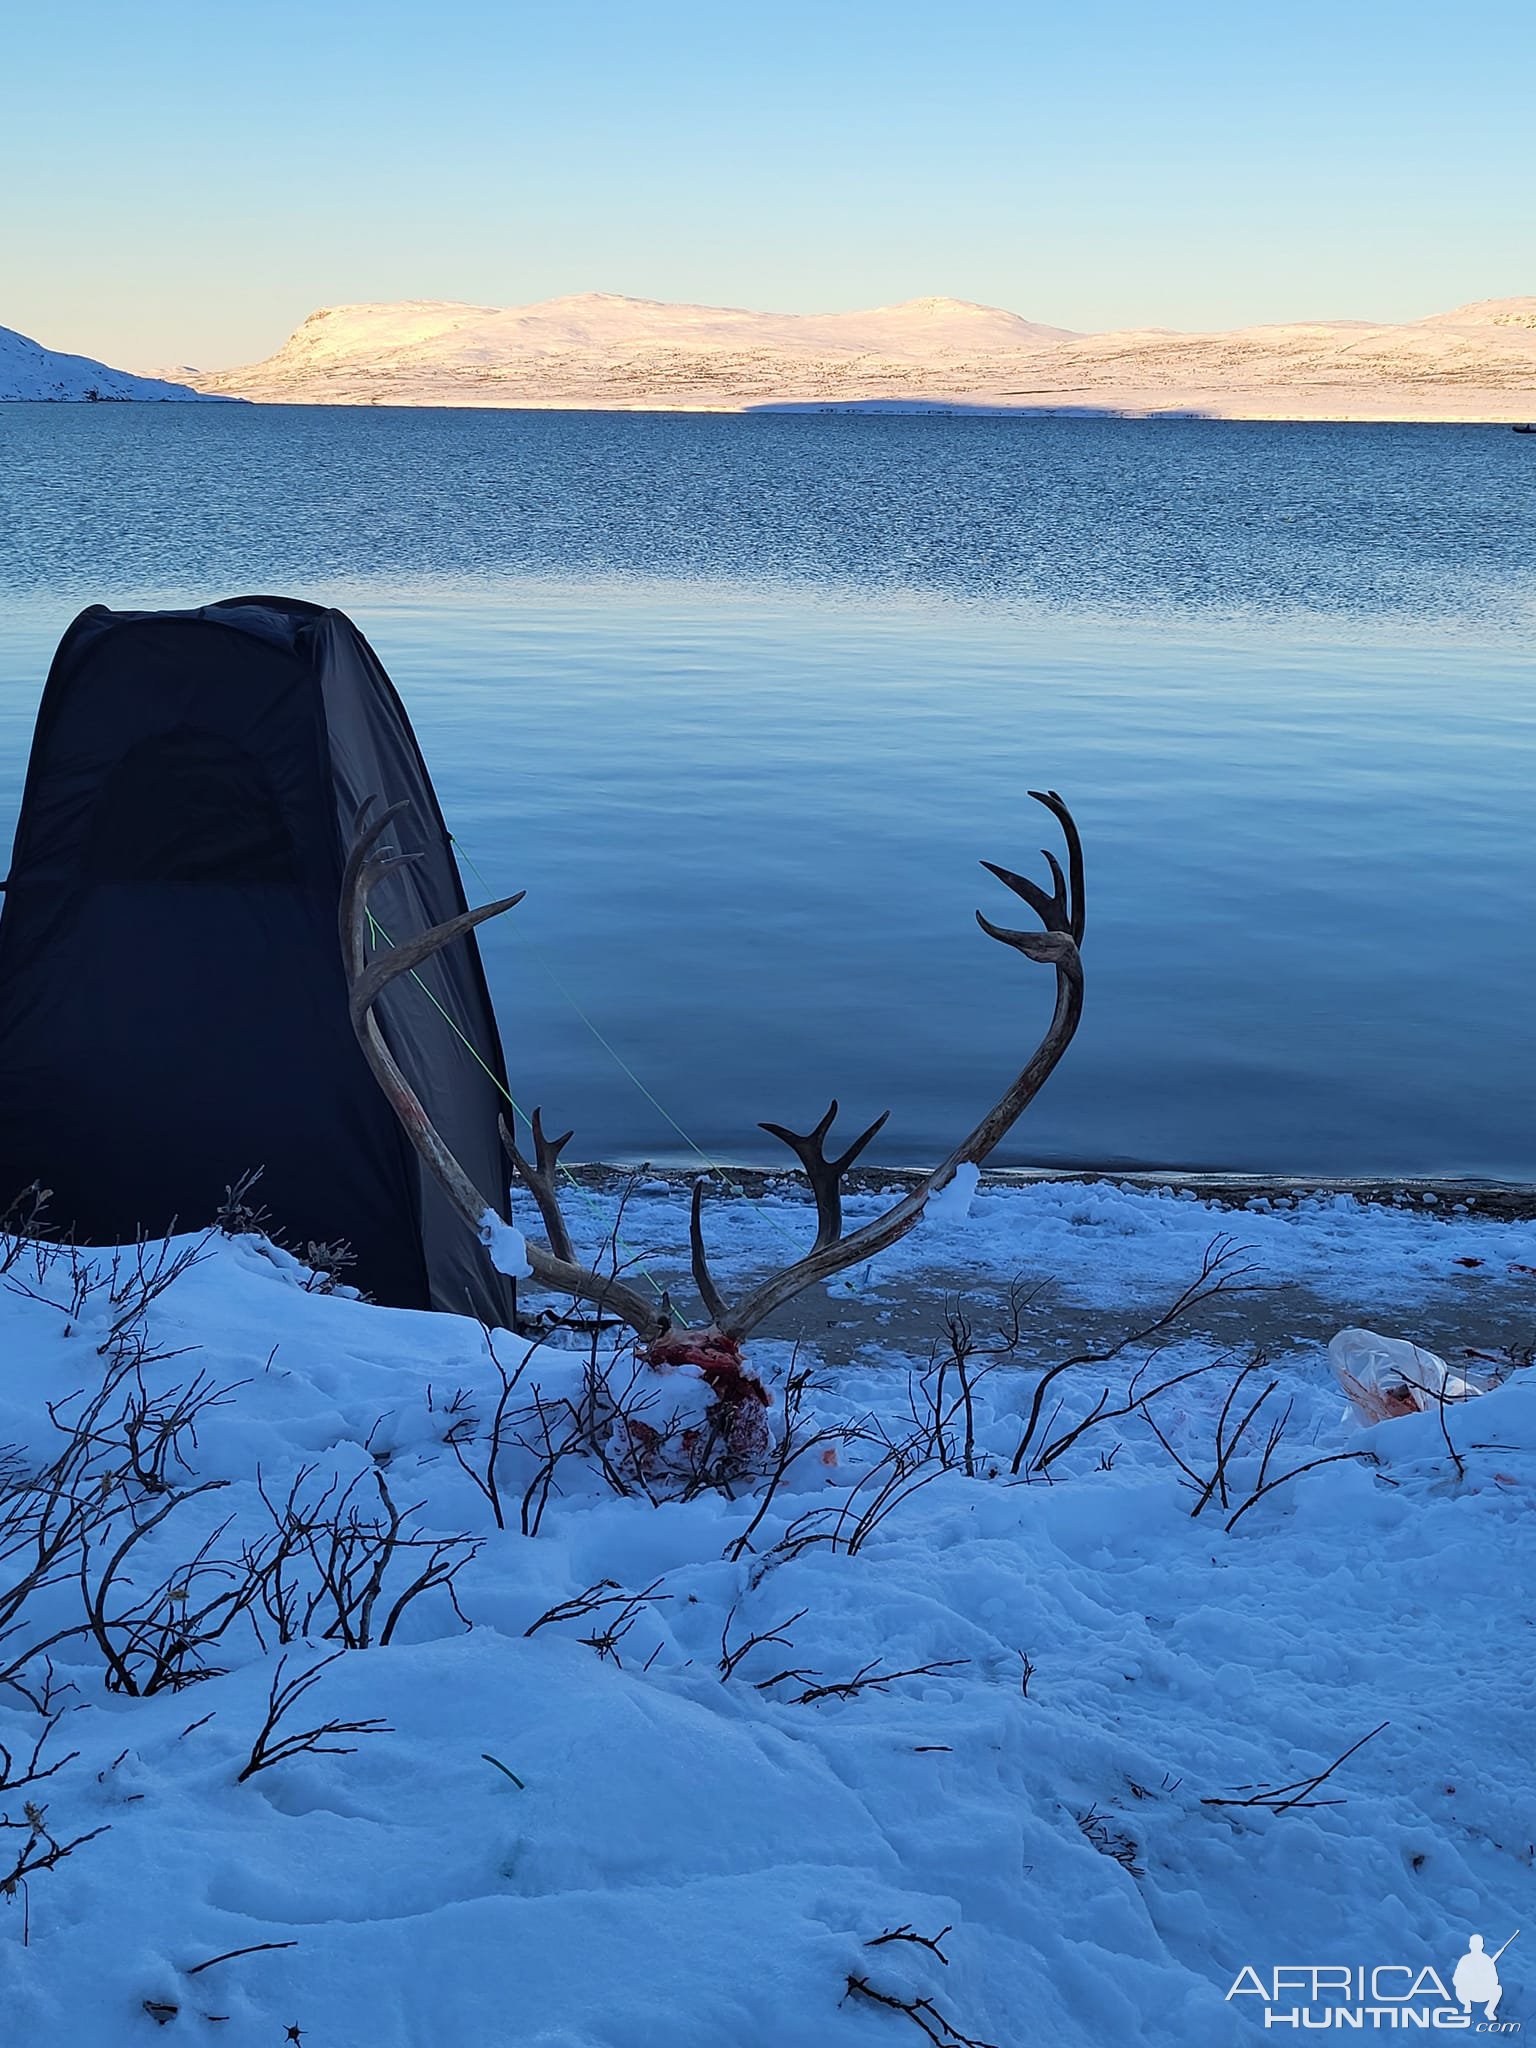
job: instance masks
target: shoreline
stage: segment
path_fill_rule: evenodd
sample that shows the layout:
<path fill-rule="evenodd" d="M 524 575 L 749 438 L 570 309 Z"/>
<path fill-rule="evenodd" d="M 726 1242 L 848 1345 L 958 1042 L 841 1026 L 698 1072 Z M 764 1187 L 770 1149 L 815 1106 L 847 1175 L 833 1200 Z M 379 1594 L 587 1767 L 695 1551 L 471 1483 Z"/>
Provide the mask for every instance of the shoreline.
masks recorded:
<path fill-rule="evenodd" d="M 995 1167 L 982 1169 L 980 1186 L 1001 1188 L 1059 1184 L 1107 1185 L 1144 1191 L 1187 1192 L 1197 1199 L 1236 1209 L 1259 1200 L 1280 1204 L 1320 1195 L 1349 1195 L 1366 1206 L 1410 1208 L 1449 1215 L 1476 1211 L 1479 1216 L 1510 1221 L 1536 1219 L 1536 1183 L 1504 1181 L 1482 1176 L 1352 1176 L 1129 1169 L 1078 1167 Z M 685 1190 L 709 1168 L 640 1162 L 572 1162 L 570 1170 L 579 1183 L 596 1191 L 609 1192 L 638 1177 Z M 717 1163 L 716 1176 L 730 1175 L 718 1199 L 730 1199 L 737 1190 L 755 1200 L 766 1191 L 805 1186 L 804 1177 L 797 1169 Z M 887 1187 L 916 1184 L 929 1169 L 895 1166 L 856 1168 L 845 1178 L 847 1191 L 875 1194 Z"/>
<path fill-rule="evenodd" d="M 0 405 L 146 407 L 214 404 L 232 408 L 391 412 L 507 413 L 536 415 L 756 418 L 869 417 L 883 419 L 1058 420 L 1139 424 L 1452 426 L 1515 430 L 1536 424 L 1536 390 L 1489 395 L 1471 406 L 1432 405 L 1414 410 L 1408 403 L 1286 405 L 1267 399 L 1124 397 L 1063 394 L 1059 403 L 1011 403 L 994 397 L 876 398 L 755 398 L 733 402 L 665 402 L 649 395 L 628 402 L 587 398 L 481 397 L 463 393 L 392 397 L 191 389 L 186 396 L 116 397 L 93 401 L 81 397 L 0 395 Z"/>
<path fill-rule="evenodd" d="M 1489 1181 L 1124 1173 L 1006 1168 L 982 1175 L 982 1200 L 946 1209 L 942 1199 L 916 1230 L 860 1269 L 786 1302 L 763 1329 L 774 1342 L 808 1347 L 827 1367 L 866 1367 L 892 1355 L 929 1358 L 958 1305 L 979 1329 L 1007 1329 L 1016 1307 L 1021 1320 L 1020 1366 L 1070 1354 L 1108 1352 L 1123 1343 L 1147 1304 L 1167 1307 L 1216 1245 L 1227 1245 L 1244 1269 L 1239 1283 L 1203 1299 L 1182 1314 L 1174 1341 L 1206 1343 L 1225 1355 L 1306 1359 L 1311 1373 L 1340 1329 L 1363 1326 L 1408 1338 L 1450 1360 L 1474 1351 L 1496 1357 L 1530 1342 L 1536 1187 Z M 621 1231 L 626 1254 L 692 1315 L 689 1172 L 611 1167 L 573 1168 L 585 1197 L 570 1211 L 584 1226 Z M 799 1174 L 749 1170 L 712 1190 L 703 1221 L 712 1268 L 726 1292 L 803 1252 L 814 1216 L 809 1191 Z M 917 1172 L 871 1169 L 850 1175 L 858 1222 Z"/>
<path fill-rule="evenodd" d="M 260 407 L 285 406 L 332 410 L 502 412 L 721 417 L 866 416 L 890 418 L 1060 419 L 1141 423 L 1447 425 L 1512 428 L 1536 422 L 1536 388 L 1480 391 L 1416 403 L 1411 397 L 1364 392 L 1352 397 L 1321 397 L 1309 404 L 1300 394 L 1069 390 L 1051 394 L 1047 402 L 1011 402 L 1001 393 L 842 397 L 758 395 L 727 400 L 664 398 L 652 393 L 621 400 L 594 395 L 542 396 L 438 392 L 415 395 L 331 394 L 198 388 L 198 397 Z"/>

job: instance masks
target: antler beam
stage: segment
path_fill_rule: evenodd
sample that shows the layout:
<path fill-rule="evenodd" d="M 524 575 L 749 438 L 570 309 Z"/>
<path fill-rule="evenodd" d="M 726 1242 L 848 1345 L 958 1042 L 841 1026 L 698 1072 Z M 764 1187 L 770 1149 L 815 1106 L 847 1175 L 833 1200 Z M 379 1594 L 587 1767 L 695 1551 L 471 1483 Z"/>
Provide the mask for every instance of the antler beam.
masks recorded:
<path fill-rule="evenodd" d="M 381 878 L 418 857 L 378 848 L 385 831 L 410 808 L 403 802 L 378 810 L 381 799 L 370 796 L 356 814 L 354 842 L 344 871 L 338 918 L 353 1028 L 368 1064 L 422 1162 L 472 1232 L 486 1243 L 501 1212 L 476 1186 L 439 1133 L 391 1053 L 373 1010 L 386 987 L 458 938 L 522 901 L 524 891 L 446 920 L 370 959 L 369 893 Z M 534 1194 L 552 1238 L 550 1248 L 530 1243 L 527 1250 L 533 1276 L 548 1287 L 607 1309 L 649 1340 L 665 1332 L 667 1315 L 617 1278 L 593 1272 L 575 1261 L 562 1217 L 552 1229 L 551 1210 L 559 1218 L 553 1178 L 558 1152 L 570 1136 L 546 1142 L 536 1113 L 534 1125 L 536 1159 L 529 1169 L 509 1144 L 520 1175 Z"/>
<path fill-rule="evenodd" d="M 779 1126 L 761 1126 L 791 1146 L 805 1165 L 816 1200 L 819 1229 L 809 1254 L 763 1282 L 733 1309 L 727 1308 L 708 1271 L 700 1223 L 701 1182 L 695 1189 L 692 1236 L 694 1275 L 707 1309 L 726 1335 L 738 1342 L 777 1308 L 812 1285 L 875 1256 L 911 1231 L 922 1219 L 929 1199 L 949 1184 L 962 1165 L 982 1163 L 1027 1108 L 1065 1053 L 1081 1018 L 1084 986 L 1080 950 L 1085 921 L 1084 871 L 1080 835 L 1067 805 L 1055 791 L 1030 791 L 1031 797 L 1048 809 L 1061 825 L 1067 848 L 1066 873 L 1053 853 L 1044 851 L 1054 886 L 1049 893 L 1027 878 L 989 862 L 981 863 L 1039 915 L 1043 931 L 1022 932 L 999 926 L 977 911 L 977 922 L 989 936 L 1056 970 L 1056 1000 L 1052 1018 L 1038 1047 L 1006 1091 L 936 1169 L 882 1215 L 845 1238 L 841 1231 L 841 1187 L 846 1171 L 886 1121 L 883 1115 L 836 1160 L 826 1160 L 823 1147 L 836 1115 L 837 1102 L 811 1133 L 801 1137 Z"/>

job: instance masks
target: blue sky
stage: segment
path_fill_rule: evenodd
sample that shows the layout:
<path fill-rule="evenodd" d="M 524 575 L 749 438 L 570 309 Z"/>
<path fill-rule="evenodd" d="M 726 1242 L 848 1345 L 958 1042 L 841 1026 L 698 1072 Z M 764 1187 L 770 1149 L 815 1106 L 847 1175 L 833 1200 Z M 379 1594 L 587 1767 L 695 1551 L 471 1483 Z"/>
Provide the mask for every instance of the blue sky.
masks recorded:
<path fill-rule="evenodd" d="M 181 361 L 212 367 L 265 355 L 317 305 L 440 297 L 506 305 L 586 289 L 786 310 L 844 309 L 934 293 L 984 301 L 1062 325 L 1204 327 L 1313 316 L 1408 318 L 1474 298 L 1536 291 L 1536 6 L 1504 0 L 1427 7 L 1370 1 L 1053 0 L 886 0 L 886 5 L 593 0 L 509 5 L 208 0 L 59 0 L 12 11 L 0 65 L 0 324 L 135 368 Z"/>

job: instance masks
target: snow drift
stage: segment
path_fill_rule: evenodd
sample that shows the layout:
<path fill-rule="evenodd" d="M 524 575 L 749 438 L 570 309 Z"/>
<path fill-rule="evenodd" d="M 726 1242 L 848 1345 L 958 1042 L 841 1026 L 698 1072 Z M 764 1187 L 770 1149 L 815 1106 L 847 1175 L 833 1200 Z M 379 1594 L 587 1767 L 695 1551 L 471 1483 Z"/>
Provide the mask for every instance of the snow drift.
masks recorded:
<path fill-rule="evenodd" d="M 598 1455 L 512 1448 L 488 1464 L 497 1415 L 577 1413 L 604 1354 L 343 1299 L 256 1236 L 78 1261 L 10 1237 L 0 1284 L 0 1512 L 8 1529 L 85 1414 L 85 1467 L 118 1479 L 78 1490 L 92 1529 L 20 1609 L 0 1598 L 1 1881 L 1 1995 L 17 2037 L 107 2048 L 142 2037 L 404 2048 L 814 2048 L 936 2040 L 1194 2048 L 1261 2037 L 1262 2002 L 1234 1985 L 1306 1964 L 1451 1970 L 1477 1930 L 1492 1953 L 1536 1906 L 1528 1751 L 1536 1386 L 1517 1368 L 1445 1437 L 1436 1414 L 1355 1428 L 1318 1350 L 1265 1361 L 1288 1480 L 1257 1496 L 1258 1440 L 1226 1461 L 1227 1501 L 1196 1508 L 1235 1365 L 1192 1343 L 1155 1352 L 1156 1410 L 1090 1426 L 1047 1471 L 1011 1469 L 1050 1347 L 968 1374 L 968 1409 L 939 1397 L 927 1361 L 880 1355 L 801 1393 L 805 1452 L 766 1490 L 617 1485 Z M 995 1280 L 1062 1273 L 1136 1320 L 1235 1218 L 1176 1197 L 1059 1186 L 981 1194 L 902 1247 L 900 1271 L 956 1254 Z M 1236 1219 L 1280 1277 L 1350 1253 L 1363 1291 L 1405 1309 L 1450 1258 L 1529 1268 L 1536 1227 L 1307 1202 Z M 1146 1350 L 1057 1376 L 1036 1445 L 1120 1407 Z M 210 1636 L 212 1605 L 277 1546 L 284 1572 Z M 622 1228 L 642 1248 L 686 1218 L 676 1195 L 630 1205 Z M 781 1204 L 738 1238 L 748 1267 L 799 1212 Z M 1504 2020 L 1531 2010 L 1520 1943 L 1504 1958 Z M 0 1545 L 5 1588 L 31 1570 L 35 1519 Z M 378 1573 L 345 1571 L 384 1528 L 399 1540 Z M 791 1360 L 765 1344 L 758 1355 L 788 1407 Z"/>

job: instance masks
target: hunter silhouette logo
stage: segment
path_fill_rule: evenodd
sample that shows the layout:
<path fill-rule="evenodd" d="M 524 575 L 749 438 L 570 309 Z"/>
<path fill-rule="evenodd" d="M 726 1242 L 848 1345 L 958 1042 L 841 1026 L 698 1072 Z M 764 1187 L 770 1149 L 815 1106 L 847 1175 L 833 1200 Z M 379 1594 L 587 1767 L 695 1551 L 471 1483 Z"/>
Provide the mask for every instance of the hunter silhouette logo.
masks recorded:
<path fill-rule="evenodd" d="M 1468 1950 L 1457 1963 L 1452 1978 L 1454 1993 L 1468 2014 L 1474 2005 L 1483 2005 L 1485 2020 L 1493 2020 L 1503 1993 L 1497 1969 L 1498 1960 L 1518 1934 L 1518 1929 L 1491 1958 L 1485 1952 L 1483 1935 L 1471 1934 Z"/>
<path fill-rule="evenodd" d="M 1502 1994 L 1498 1963 L 1519 1934 L 1518 1929 L 1491 1955 L 1481 1934 L 1472 1934 L 1447 1983 L 1433 1967 L 1399 1963 L 1278 1965 L 1265 1974 L 1246 1964 L 1226 1994 L 1228 2000 L 1258 1999 L 1261 2007 L 1247 2009 L 1267 2029 L 1364 2032 L 1384 2029 L 1510 2035 L 1522 2032 L 1520 2020 L 1497 2017 Z"/>

